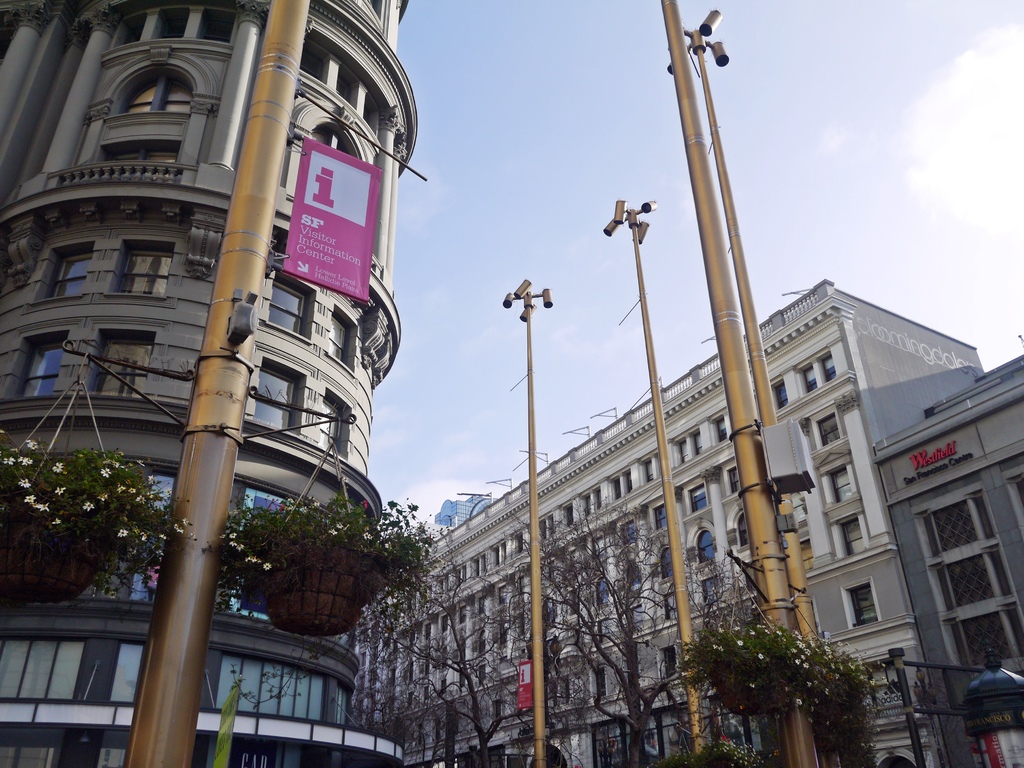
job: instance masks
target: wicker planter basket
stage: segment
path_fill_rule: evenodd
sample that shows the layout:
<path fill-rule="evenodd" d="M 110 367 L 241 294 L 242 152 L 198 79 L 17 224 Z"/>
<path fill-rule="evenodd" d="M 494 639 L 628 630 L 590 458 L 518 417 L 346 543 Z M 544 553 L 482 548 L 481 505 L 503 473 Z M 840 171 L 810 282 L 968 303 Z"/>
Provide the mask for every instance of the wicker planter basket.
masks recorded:
<path fill-rule="evenodd" d="M 21 523 L 12 523 L 0 535 L 0 600 L 19 603 L 56 603 L 78 598 L 93 582 L 97 573 L 99 558 L 82 547 L 43 546 L 29 542 L 26 536 L 28 525 Z"/>
<path fill-rule="evenodd" d="M 287 569 L 273 576 L 266 588 L 267 612 L 271 622 L 276 628 L 291 633 L 309 636 L 327 636 L 343 634 L 353 628 L 358 621 L 362 610 L 383 585 L 380 568 L 376 557 L 345 548 L 338 547 L 330 552 L 330 566 Z"/>
<path fill-rule="evenodd" d="M 782 715 L 788 707 L 789 700 L 785 690 L 767 690 L 757 687 L 752 688 L 737 681 L 728 681 L 723 677 L 715 676 L 711 682 L 726 709 L 736 714 L 759 715 Z"/>

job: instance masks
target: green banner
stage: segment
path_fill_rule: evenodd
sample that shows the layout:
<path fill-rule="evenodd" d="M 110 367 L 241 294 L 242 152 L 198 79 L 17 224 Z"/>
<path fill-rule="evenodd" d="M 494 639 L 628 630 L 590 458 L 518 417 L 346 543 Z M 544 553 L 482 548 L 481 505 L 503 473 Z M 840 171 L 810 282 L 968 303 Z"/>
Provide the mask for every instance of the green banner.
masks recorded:
<path fill-rule="evenodd" d="M 230 753 L 235 717 L 237 710 L 241 678 L 237 678 L 234 683 L 222 707 L 220 724 L 214 757 L 213 768 L 227 768 Z"/>

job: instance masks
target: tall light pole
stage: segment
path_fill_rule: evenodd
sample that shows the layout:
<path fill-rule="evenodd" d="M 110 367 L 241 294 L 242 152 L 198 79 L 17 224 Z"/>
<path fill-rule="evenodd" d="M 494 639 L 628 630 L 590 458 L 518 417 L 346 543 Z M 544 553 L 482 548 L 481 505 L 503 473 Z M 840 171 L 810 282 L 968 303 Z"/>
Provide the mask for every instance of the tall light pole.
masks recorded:
<path fill-rule="evenodd" d="M 795 626 L 784 551 L 775 518 L 776 512 L 768 477 L 762 441 L 757 427 L 758 411 L 744 344 L 741 311 L 729 267 L 729 261 L 707 155 L 706 142 L 701 128 L 686 39 L 677 0 L 661 0 L 694 203 L 727 405 L 733 429 L 732 437 L 751 542 L 752 559 L 759 568 L 759 582 L 766 597 L 761 609 L 777 624 L 790 628 Z M 781 724 L 786 768 L 809 768 L 818 764 L 808 721 L 797 708 Z"/>
<path fill-rule="evenodd" d="M 220 565 L 219 542 L 226 523 L 253 359 L 253 317 L 263 288 L 280 179 L 296 90 L 309 0 L 273 0 L 270 6 L 264 46 L 258 66 L 248 120 L 228 212 L 205 331 L 190 403 L 176 488 L 175 512 L 193 536 L 168 549 L 163 564 L 143 659 L 125 761 L 126 768 L 187 768 L 191 763 Z"/>
<path fill-rule="evenodd" d="M 532 283 L 525 279 L 515 291 L 506 295 L 502 305 L 507 309 L 511 308 L 515 301 L 522 301 L 524 306 L 520 319 L 526 323 L 527 335 L 528 446 L 530 543 L 531 589 L 531 667 L 534 722 L 534 768 L 547 768 L 546 733 L 546 709 L 544 675 L 544 645 L 542 604 L 540 535 L 537 472 L 537 462 L 532 353 L 532 314 L 535 308 L 534 299 L 539 296 L 545 308 L 553 306 L 551 289 L 543 289 L 539 295 L 531 291 Z"/>
<path fill-rule="evenodd" d="M 654 201 L 644 203 L 640 209 L 627 209 L 627 201 L 619 200 L 616 204 L 614 217 L 603 231 L 609 238 L 626 221 L 632 233 L 640 303 L 652 400 L 653 413 L 659 457 L 659 464 L 666 515 L 680 643 L 689 642 L 694 637 L 685 569 L 685 559 L 669 455 L 661 389 L 658 375 L 642 267 L 640 248 L 649 227 L 646 221 L 641 222 L 638 215 L 653 212 L 657 207 Z M 699 690 L 687 687 L 687 702 L 691 737 L 694 747 L 699 748 L 702 743 Z"/>
<path fill-rule="evenodd" d="M 704 53 L 708 45 L 706 38 L 716 29 L 722 17 L 718 11 L 713 11 L 697 31 L 690 33 L 691 50 L 697 60 L 701 77 L 714 155 L 742 314 L 757 403 L 762 422 L 766 427 L 777 424 L 777 417 L 755 305 L 728 171 L 725 160 L 720 128 L 712 97 Z M 813 604 L 807 589 L 807 578 L 798 534 L 793 530 L 784 534 L 788 556 L 786 562 L 787 578 L 793 591 L 795 628 L 807 637 L 816 635 L 817 630 L 813 614 Z M 726 66 L 730 60 L 721 41 L 710 44 L 715 63 L 720 67 Z M 792 506 L 787 495 L 780 506 L 780 514 L 792 514 Z"/>

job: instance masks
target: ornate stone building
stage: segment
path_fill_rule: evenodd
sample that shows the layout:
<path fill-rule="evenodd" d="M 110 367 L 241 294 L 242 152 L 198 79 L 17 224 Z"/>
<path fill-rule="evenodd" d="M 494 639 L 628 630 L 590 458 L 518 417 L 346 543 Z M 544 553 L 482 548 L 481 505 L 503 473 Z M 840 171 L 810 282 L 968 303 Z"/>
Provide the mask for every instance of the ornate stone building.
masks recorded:
<path fill-rule="evenodd" d="M 267 6 L 254 0 L 217 0 L 188 4 L 148 0 L 0 2 L 0 429 L 21 440 L 40 424 L 51 435 L 73 389 L 88 391 L 61 430 L 73 445 L 95 447 L 94 422 L 105 445 L 142 460 L 165 484 L 173 484 L 193 368 L 205 325 L 224 223 L 263 34 Z M 393 289 L 399 161 L 414 148 L 417 118 L 412 89 L 395 51 L 405 0 L 313 0 L 301 64 L 302 92 L 293 111 L 294 136 L 312 136 L 383 169 L 368 305 L 273 273 L 264 290 L 250 396 L 236 478 L 236 494 L 254 499 L 298 494 L 315 473 L 313 492 L 324 498 L 342 488 L 377 507 L 381 501 L 368 475 L 373 391 L 392 366 L 401 336 Z M 10 766 L 119 766 L 123 755 L 153 584 L 141 584 L 122 600 L 83 600 L 71 606 L 5 609 L 0 617 L 0 764 Z M 209 744 L 232 675 L 241 670 L 257 689 L 241 704 L 234 765 L 308 766 L 400 764 L 401 746 L 349 723 L 348 699 L 358 663 L 344 640 L 313 652 L 296 637 L 276 633 L 260 620 L 222 614 L 215 619 L 194 765 L 213 761 Z M 278 250 L 286 243 L 298 147 L 286 158 L 273 228 Z M 345 416 L 329 427 L 308 426 L 319 414 Z M 329 447 L 339 458 L 315 470 Z M 107 362 L 86 365 L 84 352 Z M 268 699 L 261 682 L 279 691 Z M 259 438 L 257 432 L 294 428 Z"/>
<path fill-rule="evenodd" d="M 817 488 L 794 497 L 801 552 L 807 571 L 818 627 L 868 662 L 884 660 L 890 647 L 905 647 L 909 659 L 921 659 L 920 627 L 900 561 L 883 487 L 874 464 L 873 445 L 922 420 L 931 404 L 962 388 L 980 366 L 975 349 L 839 290 L 826 280 L 760 326 L 779 418 L 798 421 L 809 440 Z M 726 552 L 746 560 L 749 550 L 718 356 L 699 364 L 663 389 L 672 468 L 695 616 L 710 610 L 723 573 L 735 572 Z M 665 536 L 666 521 L 651 405 L 648 400 L 544 468 L 539 475 L 541 534 L 545 540 L 577 541 L 601 536 L 599 552 L 615 538 L 607 531 L 627 529 L 627 541 Z M 490 627 L 499 606 L 514 606 L 528 584 L 528 549 L 521 539 L 528 513 L 528 490 L 525 482 L 445 533 L 441 559 L 449 573 L 468 574 L 460 583 L 468 616 L 465 637 L 473 638 L 474 621 Z M 616 707 L 614 676 L 590 673 L 590 709 L 583 723 L 561 716 L 557 697 L 550 701 L 552 762 L 585 768 L 613 768 L 624 764 L 627 730 L 596 711 L 596 696 L 605 709 Z M 639 644 L 645 679 L 652 684 L 673 670 L 677 627 L 669 600 L 672 590 L 666 542 L 647 550 L 652 560 L 631 577 L 645 595 L 633 609 L 637 635 L 619 640 Z M 406 742 L 407 763 L 426 766 L 452 760 L 470 765 L 479 746 L 472 730 L 435 709 Z M 643 741 L 645 760 L 679 749 L 680 703 L 666 693 L 655 708 Z M 879 711 L 876 745 L 881 768 L 904 765 L 913 758 L 901 712 Z M 532 731 L 512 719 L 490 739 L 490 765 L 525 766 L 532 751 Z M 488 660 L 488 680 L 496 701 L 523 654 L 523 641 L 512 631 L 499 665 Z M 452 624 L 440 615 L 413 629 L 413 638 L 436 638 Z M 572 656 L 573 637 L 555 632 L 563 657 Z M 729 725 L 735 738 L 758 739 L 738 721 Z M 411 692 L 420 683 L 414 669 L 399 667 L 399 683 L 404 668 Z M 489 704 L 495 713 L 514 708 L 514 701 Z M 545 614 L 548 627 L 559 624 L 556 610 Z M 927 746 L 935 748 L 934 736 L 922 722 Z M 510 614 L 513 629 L 529 626 Z"/>

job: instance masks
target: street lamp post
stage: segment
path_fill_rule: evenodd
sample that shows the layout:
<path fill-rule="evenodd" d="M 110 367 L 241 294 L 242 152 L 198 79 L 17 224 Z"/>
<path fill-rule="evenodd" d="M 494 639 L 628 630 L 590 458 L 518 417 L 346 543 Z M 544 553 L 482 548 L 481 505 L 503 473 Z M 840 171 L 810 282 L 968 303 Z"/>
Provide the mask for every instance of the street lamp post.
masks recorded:
<path fill-rule="evenodd" d="M 744 329 L 741 322 L 742 313 L 730 273 L 720 213 L 716 204 L 704 136 L 701 129 L 686 40 L 677 0 L 661 0 L 694 203 L 727 405 L 734 431 L 732 435 L 749 533 L 752 557 L 759 568 L 759 581 L 766 597 L 761 608 L 776 624 L 795 629 L 785 555 L 777 526 L 775 505 L 770 488 L 762 441 L 758 429 L 758 409 L 744 345 Z M 781 724 L 786 768 L 809 768 L 818 764 L 812 736 L 806 719 L 797 708 Z M 717 24 L 720 14 L 713 11 L 708 21 Z"/>
<path fill-rule="evenodd" d="M 547 768 L 545 687 L 544 680 L 544 645 L 542 605 L 539 509 L 536 453 L 536 437 L 532 353 L 532 314 L 535 308 L 534 299 L 539 296 L 545 308 L 553 306 L 551 290 L 546 288 L 538 295 L 531 291 L 532 283 L 525 279 L 516 291 L 506 295 L 502 305 L 507 309 L 511 308 L 515 301 L 522 301 L 524 306 L 520 319 L 526 323 L 527 335 L 528 446 L 530 545 L 531 589 L 531 635 L 532 663 L 531 667 L 534 721 L 534 768 Z"/>
<path fill-rule="evenodd" d="M 640 303 L 652 400 L 653 413 L 659 457 L 659 464 L 666 515 L 680 643 L 689 642 L 694 637 L 685 569 L 685 559 L 669 455 L 661 389 L 658 375 L 641 258 L 640 247 L 650 225 L 645 221 L 641 222 L 638 215 L 653 212 L 657 207 L 654 201 L 644 203 L 640 209 L 627 209 L 627 201 L 619 200 L 616 204 L 614 217 L 603 231 L 610 238 L 620 225 L 627 222 L 632 233 Z M 687 702 L 691 738 L 695 748 L 699 748 L 702 742 L 699 691 L 692 687 L 687 687 Z"/>
<path fill-rule="evenodd" d="M 777 417 L 755 305 L 740 231 L 739 222 L 725 159 L 720 127 L 713 102 L 704 54 L 708 44 L 707 38 L 716 28 L 722 17 L 718 11 L 713 11 L 697 31 L 691 33 L 691 51 L 696 55 L 702 83 L 710 133 L 735 274 L 756 398 L 761 420 L 765 427 L 777 424 Z M 807 589 L 807 578 L 796 530 L 784 534 L 787 549 L 786 570 L 789 584 L 794 593 L 796 629 L 808 638 L 817 635 L 812 602 Z M 720 67 L 727 66 L 729 58 L 721 42 L 710 43 L 715 63 Z M 792 514 L 792 505 L 787 495 L 780 505 L 780 514 Z"/>

